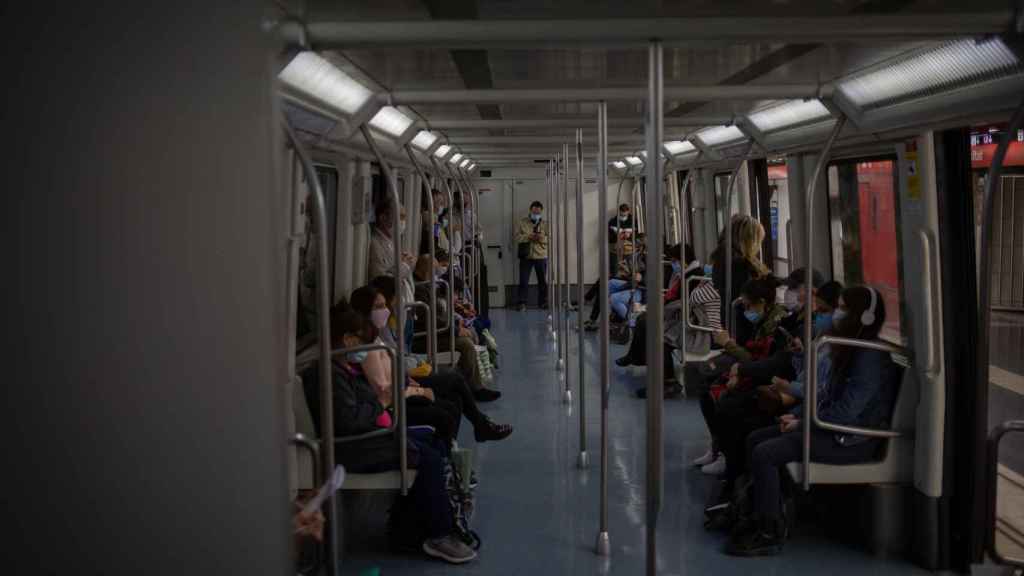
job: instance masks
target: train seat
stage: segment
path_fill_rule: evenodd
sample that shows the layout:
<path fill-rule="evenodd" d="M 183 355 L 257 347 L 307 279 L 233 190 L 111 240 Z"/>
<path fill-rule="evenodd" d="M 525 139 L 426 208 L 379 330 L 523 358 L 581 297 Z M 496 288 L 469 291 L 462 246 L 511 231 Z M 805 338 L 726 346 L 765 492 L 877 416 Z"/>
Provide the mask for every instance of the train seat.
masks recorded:
<path fill-rule="evenodd" d="M 901 436 L 883 441 L 878 460 L 856 464 L 836 465 L 811 462 L 811 484 L 910 484 L 914 478 L 914 441 L 915 417 L 918 394 L 918 380 L 911 370 L 903 369 L 901 377 L 902 381 L 899 388 L 893 410 L 892 429 L 903 432 Z M 794 482 L 801 483 L 803 479 L 803 466 L 801 462 L 791 462 L 785 466 Z"/>

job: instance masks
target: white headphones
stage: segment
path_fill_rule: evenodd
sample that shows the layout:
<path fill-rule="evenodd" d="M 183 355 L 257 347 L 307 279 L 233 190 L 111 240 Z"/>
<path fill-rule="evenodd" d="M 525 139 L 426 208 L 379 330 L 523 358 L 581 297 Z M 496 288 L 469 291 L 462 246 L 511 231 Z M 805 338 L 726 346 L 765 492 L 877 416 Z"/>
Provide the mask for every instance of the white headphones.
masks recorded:
<path fill-rule="evenodd" d="M 875 317 L 875 313 L 877 302 L 877 294 L 874 288 L 870 286 L 866 286 L 870 294 L 870 303 L 869 308 L 862 313 L 861 320 L 861 324 L 866 327 L 873 325 L 876 319 Z"/>

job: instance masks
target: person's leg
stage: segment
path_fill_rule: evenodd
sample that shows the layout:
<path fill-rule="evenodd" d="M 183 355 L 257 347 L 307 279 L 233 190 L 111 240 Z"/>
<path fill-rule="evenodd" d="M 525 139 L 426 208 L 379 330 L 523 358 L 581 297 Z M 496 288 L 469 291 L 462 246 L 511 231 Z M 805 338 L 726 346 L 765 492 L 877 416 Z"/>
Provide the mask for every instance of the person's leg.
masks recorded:
<path fill-rule="evenodd" d="M 626 290 L 630 287 L 630 283 L 628 281 L 617 278 L 613 278 L 608 281 L 609 283 L 609 295 Z"/>
<path fill-rule="evenodd" d="M 445 537 L 453 531 L 453 516 L 444 482 L 444 477 L 442 453 L 428 442 L 417 440 L 411 440 L 418 452 L 417 476 L 408 493 L 414 503 L 417 514 L 421 519 L 421 524 L 426 527 L 427 537 L 433 539 Z"/>
<path fill-rule="evenodd" d="M 750 468 L 754 483 L 754 502 L 755 510 L 765 526 L 773 526 L 781 521 L 781 484 L 779 467 L 786 463 L 800 460 L 802 452 L 802 432 L 796 431 L 779 435 L 775 438 L 764 440 L 754 446 L 750 456 Z"/>
<path fill-rule="evenodd" d="M 457 364 L 460 372 L 465 379 L 472 390 L 478 390 L 483 388 L 479 373 L 474 344 L 469 338 L 463 337 L 457 337 L 455 343 L 456 351 L 459 352 L 459 358 Z"/>
<path fill-rule="evenodd" d="M 618 292 L 610 296 L 610 308 L 617 316 L 623 320 L 628 319 L 628 307 L 632 297 L 632 290 L 625 290 L 627 291 Z"/>
<path fill-rule="evenodd" d="M 444 408 L 422 397 L 413 397 L 406 400 L 407 422 L 409 426 L 429 426 L 433 427 L 437 436 L 449 442 L 455 438 L 457 421 L 453 420 L 451 407 Z"/>
<path fill-rule="evenodd" d="M 531 260 L 523 258 L 519 258 L 519 279 L 518 300 L 517 304 L 521 306 L 525 305 L 528 301 L 528 286 L 531 267 Z"/>
<path fill-rule="evenodd" d="M 637 320 L 636 328 L 634 329 L 629 349 L 624 360 L 620 365 L 646 366 L 646 314 L 641 314 Z"/>
<path fill-rule="evenodd" d="M 422 385 L 431 388 L 437 397 L 456 403 L 461 406 L 461 413 L 475 428 L 487 420 L 480 410 L 464 378 L 458 372 L 444 371 L 439 371 L 417 381 Z"/>
<path fill-rule="evenodd" d="M 548 290 L 546 274 L 547 270 L 547 259 L 539 259 L 533 261 L 537 276 L 539 295 L 538 300 L 540 309 L 546 308 L 548 304 L 547 300 L 548 296 Z"/>

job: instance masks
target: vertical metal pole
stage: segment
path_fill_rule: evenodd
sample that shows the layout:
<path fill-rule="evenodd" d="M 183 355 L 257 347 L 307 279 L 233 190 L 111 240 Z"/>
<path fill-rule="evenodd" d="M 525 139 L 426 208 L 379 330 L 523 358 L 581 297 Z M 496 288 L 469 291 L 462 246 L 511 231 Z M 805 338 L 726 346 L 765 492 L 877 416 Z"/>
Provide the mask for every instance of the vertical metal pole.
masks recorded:
<path fill-rule="evenodd" d="M 562 357 L 562 348 L 564 344 L 561 320 L 563 305 L 560 297 L 561 293 L 561 278 L 558 272 L 561 260 L 558 238 L 561 231 L 559 216 L 559 200 L 561 192 L 561 174 L 563 158 L 557 153 L 555 163 L 554 179 L 552 192 L 551 217 L 550 222 L 551 232 L 549 236 L 549 260 L 548 275 L 552 282 L 554 299 L 551 304 L 553 309 L 556 338 L 556 350 L 557 354 L 556 365 L 557 372 L 561 373 L 564 368 Z"/>
<path fill-rule="evenodd" d="M 333 366 L 331 360 L 330 293 L 328 273 L 329 268 L 328 257 L 326 205 L 325 198 L 310 157 L 286 120 L 281 121 L 288 140 L 300 161 L 313 203 L 313 217 L 317 235 L 317 320 L 319 335 L 319 367 L 321 422 L 321 445 L 326 447 L 321 453 L 325 475 L 333 474 L 335 466 L 335 456 L 333 448 L 334 429 L 333 408 Z M 339 570 L 338 549 L 338 526 L 335 491 L 330 491 L 326 513 L 330 551 L 328 558 L 328 574 L 335 575 Z"/>
<path fill-rule="evenodd" d="M 396 186 L 396 182 L 390 166 L 381 153 L 366 124 L 362 124 L 360 129 L 368 145 L 378 160 L 392 198 L 392 241 L 394 249 L 394 264 L 396 311 L 398 332 L 395 368 L 395 377 L 399 387 L 399 391 L 403 390 L 406 379 L 405 366 L 406 345 L 405 340 L 405 303 L 403 297 L 403 280 L 401 276 L 402 256 L 400 237 L 400 222 L 401 202 Z M 407 475 L 407 435 L 405 401 L 405 394 L 399 394 L 399 398 L 393 399 L 399 406 L 398 414 L 400 473 L 401 492 L 403 496 L 408 494 Z"/>
<path fill-rule="evenodd" d="M 561 225 L 559 237 L 560 255 L 560 263 L 559 270 L 562 278 L 560 298 L 563 302 L 562 314 L 560 316 L 563 340 L 561 364 L 562 364 L 565 377 L 565 388 L 564 403 L 571 406 L 572 400 L 571 381 L 568 374 L 569 346 L 569 315 L 571 311 L 571 285 L 569 273 L 568 238 L 568 224 L 569 174 L 568 170 L 569 144 L 563 144 L 563 154 L 562 189 L 559 212 L 561 219 Z"/>
<path fill-rule="evenodd" d="M 429 223 L 428 245 L 431 262 L 429 284 L 429 299 L 430 311 L 428 315 L 428 331 L 431 336 L 428 340 L 428 354 L 431 366 L 437 366 L 437 310 L 436 283 L 434 279 L 433 270 L 436 254 L 434 231 L 436 223 L 436 216 L 431 185 L 424 171 L 413 154 L 411 147 L 407 143 L 405 150 L 410 160 L 427 190 L 427 203 L 429 214 Z M 423 193 L 420 189 L 417 193 Z"/>
<path fill-rule="evenodd" d="M 607 140 L 607 103 L 603 101 L 598 104 L 598 126 L 599 152 L 597 166 L 599 188 L 598 207 L 598 222 L 600 233 L 599 301 L 600 319 L 600 332 L 599 369 L 601 389 L 601 445 L 600 522 L 596 545 L 597 554 L 605 557 L 610 556 L 610 540 L 608 530 L 608 471 L 609 465 L 608 442 L 608 404 L 610 376 L 609 371 L 609 328 L 608 279 L 610 275 L 610 266 L 608 249 L 608 228 L 605 224 L 604 217 L 607 213 L 608 193 L 607 170 L 608 163 Z"/>
<path fill-rule="evenodd" d="M 751 141 L 735 169 L 731 172 L 726 192 L 725 212 L 724 219 L 726 231 L 725 242 L 725 306 L 726 315 L 723 319 L 723 324 L 729 331 L 730 335 L 735 336 L 735 328 L 733 322 L 735 318 L 733 300 L 734 296 L 732 288 L 733 262 L 733 236 L 732 209 L 734 196 L 733 192 L 738 174 L 745 162 L 753 146 L 753 141 Z"/>
<path fill-rule="evenodd" d="M 452 226 L 453 222 L 451 213 L 454 202 L 453 194 L 450 186 L 442 171 L 437 159 L 431 155 L 430 160 L 435 169 L 438 178 L 444 186 L 447 197 L 449 208 L 447 231 L 449 246 L 448 256 L 449 260 L 448 271 L 448 309 L 449 349 L 449 364 L 450 368 L 455 368 L 455 325 L 454 302 L 455 291 L 454 276 L 454 239 L 452 233 Z"/>
<path fill-rule="evenodd" d="M 663 380 L 663 302 L 661 291 L 663 272 L 661 264 L 662 250 L 661 229 L 663 225 L 659 214 L 663 203 L 662 188 L 662 165 L 658 160 L 658 152 L 663 140 L 663 55 L 661 42 L 656 40 L 649 45 L 649 67 L 648 71 L 649 89 L 647 111 L 647 177 L 646 181 L 647 281 L 648 296 L 647 313 L 647 423 L 646 534 L 646 575 L 653 576 L 657 573 L 657 526 L 662 498 L 663 443 L 662 438 Z"/>
<path fill-rule="evenodd" d="M 554 299 L 554 284 L 553 279 L 548 273 L 547 292 L 547 300 L 548 304 L 547 317 L 548 326 L 550 330 L 552 339 L 557 341 L 557 333 L 555 329 L 553 312 L 555 304 Z M 547 203 L 546 205 L 550 215 L 553 211 L 553 189 L 556 160 L 553 158 L 548 162 L 546 183 Z M 554 231 L 549 223 L 548 256 L 548 269 L 551 270 L 552 256 L 550 248 L 551 246 L 551 239 L 550 234 Z"/>
<path fill-rule="evenodd" d="M 988 396 L 990 363 L 991 275 L 992 264 L 991 259 L 994 210 L 994 198 L 996 187 L 1001 187 L 1001 175 L 1006 154 L 1010 144 L 1024 123 L 1024 101 L 1021 101 L 1010 120 L 1006 133 L 1006 137 L 1000 141 L 994 154 L 984 192 L 982 211 L 982 226 L 979 251 L 979 298 L 977 348 L 977 373 L 976 385 L 980 393 L 979 401 L 976 405 L 976 419 L 981 425 L 973 433 L 987 436 Z M 975 470 L 985 470 L 985 452 L 975 452 L 973 464 Z M 981 499 L 975 501 L 980 505 L 997 496 L 979 491 Z M 996 518 L 988 518 L 988 522 L 994 522 Z"/>
<path fill-rule="evenodd" d="M 576 319 L 578 374 L 577 383 L 579 399 L 579 421 L 580 431 L 578 467 L 583 470 L 588 466 L 589 460 L 586 439 L 586 414 L 584 373 L 585 369 L 583 313 L 584 315 L 584 250 L 583 239 L 584 217 L 583 194 L 584 177 L 583 166 L 583 129 L 577 129 L 576 136 L 576 169 L 577 174 L 576 195 L 576 218 L 577 284 L 577 296 Z"/>
<path fill-rule="evenodd" d="M 846 121 L 846 117 L 841 115 L 837 118 L 834 128 L 821 152 L 807 185 L 805 196 L 805 219 L 806 241 L 805 286 L 813 286 L 813 262 L 814 214 L 813 210 L 816 184 L 833 146 Z M 805 298 L 803 339 L 806 371 L 805 382 L 811 382 L 811 375 L 816 374 L 816 357 L 813 344 L 813 312 L 814 298 Z M 805 417 L 803 421 L 803 452 L 806 461 L 810 451 L 811 429 L 811 418 Z M 805 391 L 807 401 L 812 404 L 816 404 L 816 386 L 809 385 Z M 809 466 L 804 466 L 802 484 L 805 491 L 810 489 L 810 473 Z"/>
<path fill-rule="evenodd" d="M 689 210 L 689 205 L 687 201 L 687 195 L 688 187 L 694 185 L 696 168 L 692 168 L 687 172 L 687 176 L 679 190 L 679 211 L 681 219 L 680 228 L 683 257 L 685 261 L 685 248 L 687 244 L 687 233 Z M 686 348 L 689 313 L 689 291 L 686 279 L 686 270 L 684 265 L 680 280 L 680 301 L 682 320 L 680 331 L 682 346 L 681 365 L 684 369 L 686 365 Z M 699 160 L 702 152 L 698 152 L 695 162 Z M 698 275 L 703 273 L 698 271 Z M 686 265 L 692 264 L 688 262 Z"/>
<path fill-rule="evenodd" d="M 465 201 L 464 196 L 465 192 L 450 162 L 445 161 L 444 165 L 456 189 L 459 190 L 459 204 L 457 208 L 458 218 L 462 229 L 462 233 L 458 247 L 460 257 L 463 280 L 463 290 L 460 292 L 465 292 L 468 287 L 468 269 L 467 256 L 465 248 L 466 230 L 463 205 Z M 449 219 L 450 223 L 454 223 L 454 216 L 456 212 L 456 207 L 453 203 Z M 449 238 L 450 245 L 453 249 L 453 255 L 456 244 L 454 235 Z M 453 283 L 451 288 L 453 292 L 455 288 Z"/>

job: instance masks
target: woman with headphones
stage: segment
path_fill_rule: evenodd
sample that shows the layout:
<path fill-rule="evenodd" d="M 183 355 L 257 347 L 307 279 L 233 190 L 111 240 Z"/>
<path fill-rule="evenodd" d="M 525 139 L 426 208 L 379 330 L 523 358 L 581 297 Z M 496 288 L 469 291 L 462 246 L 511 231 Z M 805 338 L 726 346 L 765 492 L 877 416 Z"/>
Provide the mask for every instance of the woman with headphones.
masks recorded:
<path fill-rule="evenodd" d="M 873 428 L 884 427 L 891 415 L 896 396 L 900 372 L 887 352 L 831 344 L 822 348 L 817 360 L 818 391 L 817 410 L 822 420 L 837 424 Z M 727 553 L 741 556 L 772 555 L 780 553 L 786 537 L 786 524 L 782 515 L 781 465 L 802 460 L 803 440 L 800 420 L 802 411 L 799 405 L 792 413 L 781 416 L 777 425 L 757 430 L 747 437 L 748 470 L 753 482 L 753 515 L 736 525 L 726 549 Z M 833 317 L 830 335 L 865 340 L 876 339 L 886 319 L 885 305 L 877 291 L 869 286 L 854 286 L 843 291 Z M 871 460 L 877 452 L 879 439 L 812 429 L 811 438 L 811 460 L 831 464 L 849 464 Z"/>

